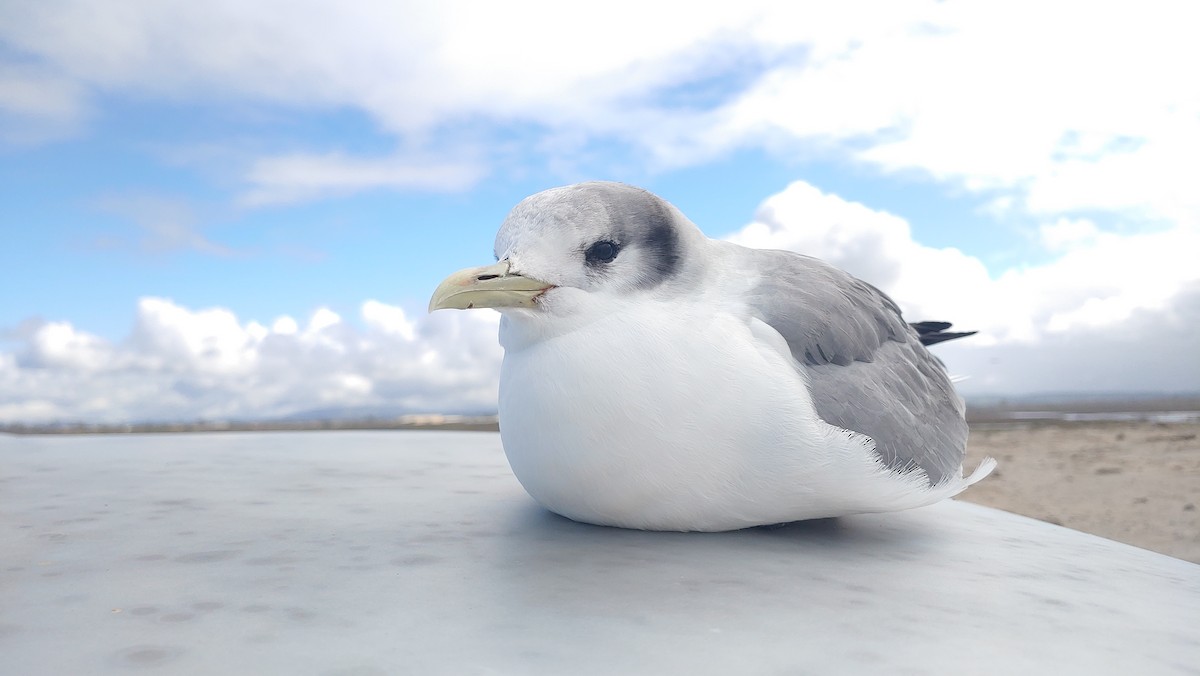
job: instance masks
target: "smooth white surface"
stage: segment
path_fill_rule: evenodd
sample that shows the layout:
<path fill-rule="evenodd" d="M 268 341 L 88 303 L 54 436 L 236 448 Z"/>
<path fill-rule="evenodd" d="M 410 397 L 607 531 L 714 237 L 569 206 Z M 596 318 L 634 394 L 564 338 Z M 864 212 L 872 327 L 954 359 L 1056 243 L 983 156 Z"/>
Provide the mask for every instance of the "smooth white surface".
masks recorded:
<path fill-rule="evenodd" d="M 567 673 L 1195 673 L 1200 661 L 1200 566 L 1025 518 L 954 501 L 912 511 L 717 534 L 646 533 L 577 524 L 539 509 L 511 477 L 495 434 L 442 432 L 319 433 L 0 438 L 0 673 L 13 675 L 124 673 L 216 674 Z"/>

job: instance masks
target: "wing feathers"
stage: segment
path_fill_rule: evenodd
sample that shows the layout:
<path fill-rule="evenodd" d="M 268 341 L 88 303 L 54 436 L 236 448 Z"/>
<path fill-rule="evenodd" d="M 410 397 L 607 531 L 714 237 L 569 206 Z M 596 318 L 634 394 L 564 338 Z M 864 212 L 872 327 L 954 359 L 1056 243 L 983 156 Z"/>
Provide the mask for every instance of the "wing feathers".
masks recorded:
<path fill-rule="evenodd" d="M 926 338 L 938 342 L 960 336 L 944 333 L 948 322 L 924 322 L 911 326 L 902 319 L 898 306 L 885 294 L 869 284 L 816 259 L 785 251 L 744 249 L 748 268 L 765 271 L 748 298 L 752 313 L 783 335 L 798 366 L 806 370 L 817 414 L 828 423 L 870 436 L 886 465 L 899 471 L 920 467 L 934 485 L 948 476 L 960 476 L 967 434 L 963 406 L 939 360 L 923 347 Z"/>

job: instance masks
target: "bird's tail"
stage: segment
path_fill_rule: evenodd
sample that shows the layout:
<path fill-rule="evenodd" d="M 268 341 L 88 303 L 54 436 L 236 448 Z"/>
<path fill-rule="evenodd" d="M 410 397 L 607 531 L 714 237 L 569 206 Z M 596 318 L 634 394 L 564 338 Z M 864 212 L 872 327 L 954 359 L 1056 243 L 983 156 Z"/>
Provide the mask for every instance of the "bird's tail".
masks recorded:
<path fill-rule="evenodd" d="M 975 335 L 976 331 L 960 332 L 947 332 L 952 325 L 950 322 L 938 321 L 922 321 L 909 324 L 917 333 L 920 341 L 923 345 L 928 346 L 954 339 Z"/>

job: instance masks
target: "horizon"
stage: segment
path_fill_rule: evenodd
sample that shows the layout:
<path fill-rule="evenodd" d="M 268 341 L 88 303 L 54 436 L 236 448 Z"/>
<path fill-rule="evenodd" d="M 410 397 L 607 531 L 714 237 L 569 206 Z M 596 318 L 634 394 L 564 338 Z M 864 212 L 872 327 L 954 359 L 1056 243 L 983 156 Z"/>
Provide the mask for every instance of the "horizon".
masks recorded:
<path fill-rule="evenodd" d="M 976 7 L 933 2 L 889 3 L 885 12 L 772 1 L 702 6 L 685 15 L 634 2 L 592 7 L 451 3 L 419 9 L 380 1 L 333 10 L 271 2 L 215 8 L 176 1 L 131 5 L 119 13 L 98 0 L 0 8 L 0 215 L 7 241 L 0 256 L 0 424 L 122 423 L 134 420 L 281 419 L 319 410 L 366 409 L 448 413 L 494 408 L 501 356 L 495 312 L 425 314 L 428 293 L 451 271 L 491 261 L 492 236 L 509 209 L 530 193 L 582 180 L 607 179 L 642 185 L 674 204 L 710 237 L 817 256 L 881 288 L 899 303 L 908 321 L 944 320 L 978 335 L 934 347 L 965 398 L 1200 393 L 1200 197 L 1190 183 L 1200 172 L 1200 100 L 1185 86 L 1200 49 L 1170 4 L 1140 6 L 1135 16 L 1094 5 Z"/>
<path fill-rule="evenodd" d="M 445 412 L 391 410 L 376 408 L 368 410 L 356 409 L 302 411 L 284 417 L 174 418 L 113 421 L 60 420 L 35 423 L 0 421 L 0 434 L 84 433 L 235 431 L 310 431 L 343 430 L 440 429 L 484 431 L 496 431 L 499 418 L 497 410 Z M 1065 393 L 1006 396 L 978 396 L 965 398 L 966 418 L 969 424 L 1052 422 L 1177 422 L 1200 421 L 1200 391 L 1184 393 Z"/>

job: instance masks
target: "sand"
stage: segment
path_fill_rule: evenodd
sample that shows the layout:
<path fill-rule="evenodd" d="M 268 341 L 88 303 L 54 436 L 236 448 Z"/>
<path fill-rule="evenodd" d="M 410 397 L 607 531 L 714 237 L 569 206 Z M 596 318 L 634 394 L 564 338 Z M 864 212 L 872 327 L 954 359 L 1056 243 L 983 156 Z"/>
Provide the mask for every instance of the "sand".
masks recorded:
<path fill-rule="evenodd" d="M 1073 528 L 1200 564 L 1200 423 L 1102 422 L 1042 422 L 973 424 L 966 463 L 969 471 L 985 456 L 995 457 L 1000 466 L 991 476 L 962 494 L 959 499 L 997 508 Z"/>

